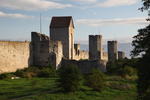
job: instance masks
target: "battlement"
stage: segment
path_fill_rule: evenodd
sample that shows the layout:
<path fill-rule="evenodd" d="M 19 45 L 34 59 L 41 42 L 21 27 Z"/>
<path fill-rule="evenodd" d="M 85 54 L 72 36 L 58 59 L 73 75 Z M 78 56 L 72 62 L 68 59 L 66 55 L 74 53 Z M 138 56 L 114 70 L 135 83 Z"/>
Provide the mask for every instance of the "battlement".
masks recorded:
<path fill-rule="evenodd" d="M 89 38 L 92 39 L 97 39 L 95 40 L 99 39 L 102 39 L 102 35 L 89 35 Z"/>

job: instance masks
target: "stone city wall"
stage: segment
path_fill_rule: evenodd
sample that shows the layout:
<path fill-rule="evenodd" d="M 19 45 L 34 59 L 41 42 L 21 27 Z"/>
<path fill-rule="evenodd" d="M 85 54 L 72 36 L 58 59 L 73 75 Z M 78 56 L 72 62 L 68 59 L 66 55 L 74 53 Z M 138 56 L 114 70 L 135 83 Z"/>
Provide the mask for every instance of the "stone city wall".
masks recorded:
<path fill-rule="evenodd" d="M 62 62 L 62 68 L 64 66 L 68 66 L 73 64 L 74 65 L 75 65 L 80 69 L 81 73 L 86 73 L 87 74 L 91 72 L 92 70 L 92 69 L 96 68 L 104 72 L 106 72 L 106 62 L 101 60 L 102 61 L 96 60 L 82 60 L 78 61 L 74 60 L 69 60 L 63 59 Z"/>
<path fill-rule="evenodd" d="M 55 41 L 50 41 L 50 57 L 49 61 L 50 59 L 50 63 L 54 68 L 55 66 L 56 71 L 61 65 L 61 63 L 63 56 L 63 46 L 61 41 L 57 41 L 53 42 Z"/>
<path fill-rule="evenodd" d="M 30 48 L 30 42 L 25 42 L 9 41 L 0 41 L 0 73 L 11 72 L 13 72 L 17 70 L 18 69 L 22 69 L 27 67 L 32 63 L 31 59 Z"/>

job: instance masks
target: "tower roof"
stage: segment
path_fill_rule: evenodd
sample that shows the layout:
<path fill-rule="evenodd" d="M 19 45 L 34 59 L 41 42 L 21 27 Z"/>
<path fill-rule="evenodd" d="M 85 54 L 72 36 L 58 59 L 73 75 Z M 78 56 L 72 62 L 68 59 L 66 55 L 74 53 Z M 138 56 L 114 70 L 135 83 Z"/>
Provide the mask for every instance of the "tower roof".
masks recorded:
<path fill-rule="evenodd" d="M 60 16 L 58 17 L 52 17 L 51 24 L 50 23 L 50 28 L 60 28 L 69 27 L 71 24 L 72 23 L 74 29 L 74 26 L 72 16 Z"/>

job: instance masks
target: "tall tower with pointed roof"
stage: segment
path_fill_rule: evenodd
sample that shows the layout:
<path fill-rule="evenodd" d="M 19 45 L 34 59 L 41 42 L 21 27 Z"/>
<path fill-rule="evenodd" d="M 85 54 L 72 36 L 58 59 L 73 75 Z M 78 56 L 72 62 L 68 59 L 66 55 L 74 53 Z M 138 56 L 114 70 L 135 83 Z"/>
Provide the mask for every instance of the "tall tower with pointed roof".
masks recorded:
<path fill-rule="evenodd" d="M 70 16 L 63 16 L 59 17 L 52 17 L 52 19 L 50 25 L 50 39 L 53 41 L 61 41 L 63 45 L 63 54 L 64 58 L 69 59 L 73 59 L 74 57 L 74 27 L 73 18 Z"/>

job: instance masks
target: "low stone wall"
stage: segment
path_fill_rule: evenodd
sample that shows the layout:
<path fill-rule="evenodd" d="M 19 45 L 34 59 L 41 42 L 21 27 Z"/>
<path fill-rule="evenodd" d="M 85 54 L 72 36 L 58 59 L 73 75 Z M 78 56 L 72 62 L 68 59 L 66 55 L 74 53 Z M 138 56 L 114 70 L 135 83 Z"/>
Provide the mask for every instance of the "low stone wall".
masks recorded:
<path fill-rule="evenodd" d="M 0 41 L 0 73 L 10 72 L 14 72 L 15 71 L 18 69 L 22 69 L 27 67 L 32 63 L 30 51 L 30 42 L 26 42 L 10 41 Z"/>
<path fill-rule="evenodd" d="M 79 70 L 80 68 L 81 73 L 89 73 L 93 70 L 92 69 L 96 68 L 104 72 L 106 72 L 106 62 L 105 61 L 93 60 L 82 60 L 78 61 L 74 60 L 69 60 L 63 59 L 62 62 L 62 66 L 67 66 L 71 64 L 78 66 Z"/>
<path fill-rule="evenodd" d="M 80 58 L 81 59 L 89 59 L 89 52 L 87 51 L 82 50 L 81 52 L 80 50 L 80 56 L 79 54 Z"/>
<path fill-rule="evenodd" d="M 74 60 L 82 60 L 89 59 L 89 55 L 88 51 L 80 50 L 82 51 L 79 50 L 77 54 L 74 55 Z"/>

